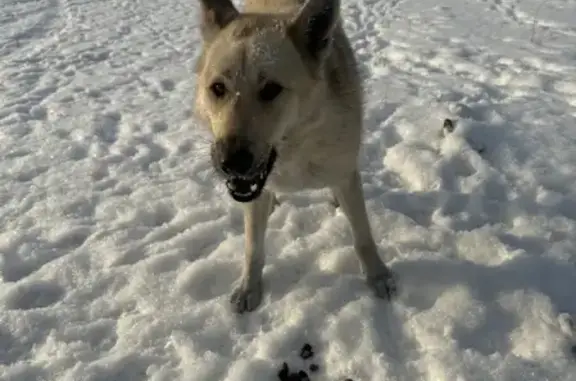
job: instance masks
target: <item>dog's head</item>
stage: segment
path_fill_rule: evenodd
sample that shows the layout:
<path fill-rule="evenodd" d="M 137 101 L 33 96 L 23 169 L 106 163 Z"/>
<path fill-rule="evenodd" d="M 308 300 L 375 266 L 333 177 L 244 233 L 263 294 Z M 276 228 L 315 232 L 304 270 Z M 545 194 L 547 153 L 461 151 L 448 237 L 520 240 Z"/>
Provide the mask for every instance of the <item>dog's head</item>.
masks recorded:
<path fill-rule="evenodd" d="M 201 0 L 202 18 L 203 52 L 197 64 L 196 112 L 209 125 L 214 137 L 211 153 L 213 165 L 225 179 L 230 195 L 238 202 L 250 202 L 260 195 L 278 155 L 276 148 L 289 128 L 293 127 L 305 114 L 310 113 L 312 96 L 319 91 L 321 83 L 319 79 L 323 63 L 332 46 L 332 37 L 339 14 L 339 0 L 309 0 L 294 15 L 284 14 L 277 15 L 249 13 L 240 13 L 230 0 Z"/>

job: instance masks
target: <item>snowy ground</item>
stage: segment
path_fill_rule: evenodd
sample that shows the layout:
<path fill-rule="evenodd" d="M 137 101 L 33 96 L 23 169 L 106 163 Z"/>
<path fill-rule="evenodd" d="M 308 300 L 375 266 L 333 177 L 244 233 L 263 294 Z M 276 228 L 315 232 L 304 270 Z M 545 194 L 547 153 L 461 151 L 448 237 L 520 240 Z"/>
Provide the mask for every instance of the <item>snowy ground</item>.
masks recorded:
<path fill-rule="evenodd" d="M 0 17 L 0 379 L 8 381 L 58 380 L 63 381 L 274 380 L 283 360 L 294 368 L 303 366 L 297 351 L 307 341 L 315 347 L 321 371 L 311 379 L 321 381 L 355 380 L 510 381 L 576 380 L 575 332 L 568 322 L 576 306 L 576 0 L 344 0 L 346 26 L 367 75 L 366 144 L 362 159 L 362 173 L 375 235 L 401 282 L 401 294 L 392 305 L 373 298 L 359 274 L 346 219 L 323 192 L 299 194 L 287 199 L 273 212 L 267 243 L 266 298 L 258 311 L 238 317 L 230 311 L 228 295 L 240 272 L 242 260 L 242 217 L 210 170 L 206 138 L 191 115 L 194 82 L 192 69 L 198 53 L 198 4 L 191 0 L 1 0 Z M 455 132 L 442 139 L 439 134 L 444 117 L 459 119 Z"/>

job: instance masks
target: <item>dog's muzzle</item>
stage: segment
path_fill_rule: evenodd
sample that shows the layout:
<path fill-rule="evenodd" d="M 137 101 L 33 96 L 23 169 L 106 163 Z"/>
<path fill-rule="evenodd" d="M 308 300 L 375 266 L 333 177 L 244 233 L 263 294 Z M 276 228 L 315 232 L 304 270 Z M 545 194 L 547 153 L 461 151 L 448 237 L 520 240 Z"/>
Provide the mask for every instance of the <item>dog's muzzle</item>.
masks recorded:
<path fill-rule="evenodd" d="M 264 160 L 256 162 L 252 153 L 243 145 L 234 144 L 234 145 L 220 143 L 216 142 L 212 150 L 212 156 L 213 164 L 221 175 L 224 177 L 227 188 L 230 195 L 235 201 L 242 202 L 249 202 L 255 200 L 262 193 L 268 177 L 274 166 L 277 156 L 277 151 L 273 148 Z"/>

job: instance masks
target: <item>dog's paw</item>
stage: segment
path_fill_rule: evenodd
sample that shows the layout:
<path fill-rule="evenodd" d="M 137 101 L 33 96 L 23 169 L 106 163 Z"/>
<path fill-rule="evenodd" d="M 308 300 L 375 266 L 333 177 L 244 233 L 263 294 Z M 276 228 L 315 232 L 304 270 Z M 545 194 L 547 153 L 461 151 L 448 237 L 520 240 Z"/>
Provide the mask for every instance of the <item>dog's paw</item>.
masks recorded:
<path fill-rule="evenodd" d="M 242 281 L 233 291 L 230 298 L 230 302 L 233 308 L 237 313 L 241 313 L 253 311 L 261 304 L 263 289 L 261 281 L 253 282 L 246 282 Z"/>
<path fill-rule="evenodd" d="M 377 297 L 388 300 L 390 300 L 396 296 L 398 291 L 397 282 L 396 278 L 391 271 L 387 270 L 388 271 L 373 275 L 367 275 L 366 281 L 368 285 Z"/>

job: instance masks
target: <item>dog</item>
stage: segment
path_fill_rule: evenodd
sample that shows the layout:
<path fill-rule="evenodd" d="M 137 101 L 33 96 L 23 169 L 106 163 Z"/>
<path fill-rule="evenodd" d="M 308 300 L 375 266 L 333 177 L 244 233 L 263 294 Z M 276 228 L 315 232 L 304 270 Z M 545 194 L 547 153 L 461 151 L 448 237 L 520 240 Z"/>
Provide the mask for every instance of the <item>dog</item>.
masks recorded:
<path fill-rule="evenodd" d="M 237 313 L 253 311 L 260 305 L 263 295 L 262 273 L 265 261 L 264 244 L 268 218 L 276 203 L 276 195 L 308 189 L 329 188 L 351 226 L 355 249 L 368 285 L 377 297 L 388 300 L 396 293 L 396 284 L 392 272 L 379 256 L 367 214 L 358 163 L 363 127 L 363 89 L 356 59 L 341 21 L 339 0 L 245 0 L 244 9 L 241 13 L 230 0 L 199 0 L 201 11 L 201 51 L 196 65 L 195 116 L 211 130 L 210 157 L 215 170 L 225 183 L 229 195 L 243 207 L 245 241 L 243 270 L 239 283 L 231 292 L 230 302 Z"/>

